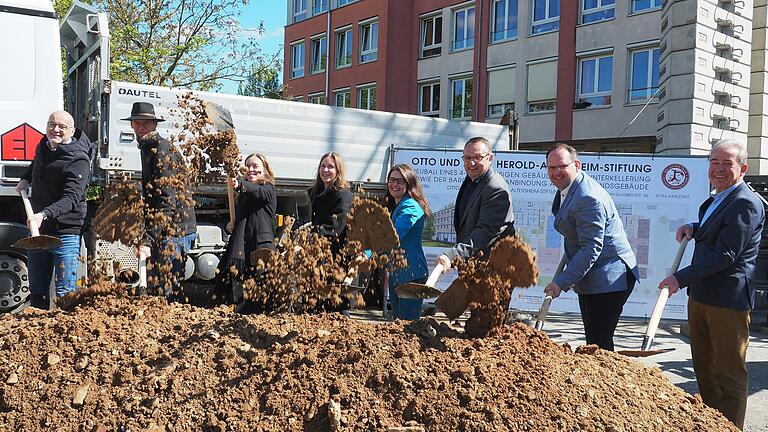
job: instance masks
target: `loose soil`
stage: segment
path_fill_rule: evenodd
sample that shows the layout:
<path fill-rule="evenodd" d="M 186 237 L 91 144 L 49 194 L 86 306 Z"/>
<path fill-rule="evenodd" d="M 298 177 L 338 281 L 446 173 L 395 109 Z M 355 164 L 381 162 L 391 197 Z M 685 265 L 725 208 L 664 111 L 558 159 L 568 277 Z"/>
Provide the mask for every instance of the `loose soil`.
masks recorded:
<path fill-rule="evenodd" d="M 211 309 L 168 303 L 160 297 L 89 297 L 73 312 L 28 310 L 22 314 L 0 316 L 0 431 L 89 431 L 101 424 L 108 431 L 266 431 L 383 430 L 403 426 L 430 431 L 462 430 L 471 431 L 736 431 L 719 413 L 669 383 L 657 368 L 649 368 L 621 356 L 590 347 L 575 350 L 554 343 L 545 335 L 519 323 L 497 329 L 484 339 L 473 339 L 429 318 L 409 324 L 402 321 L 378 325 L 356 322 L 340 314 L 292 315 L 237 315 L 224 306 Z"/>

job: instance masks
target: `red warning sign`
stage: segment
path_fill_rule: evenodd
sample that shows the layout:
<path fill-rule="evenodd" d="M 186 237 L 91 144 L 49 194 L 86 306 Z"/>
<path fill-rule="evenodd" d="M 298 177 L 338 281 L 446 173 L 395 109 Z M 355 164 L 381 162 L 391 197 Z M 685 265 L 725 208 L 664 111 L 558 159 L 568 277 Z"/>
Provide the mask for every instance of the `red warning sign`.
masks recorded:
<path fill-rule="evenodd" d="M 36 148 L 44 135 L 33 127 L 25 123 L 1 135 L 2 142 L 1 155 L 1 160 L 30 161 L 34 159 Z"/>

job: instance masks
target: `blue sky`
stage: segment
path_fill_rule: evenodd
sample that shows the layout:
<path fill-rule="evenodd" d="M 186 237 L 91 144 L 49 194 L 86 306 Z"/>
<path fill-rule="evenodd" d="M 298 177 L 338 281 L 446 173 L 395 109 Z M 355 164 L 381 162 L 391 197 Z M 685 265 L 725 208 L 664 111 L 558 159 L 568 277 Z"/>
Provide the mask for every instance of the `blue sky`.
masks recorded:
<path fill-rule="evenodd" d="M 287 7 L 286 0 L 250 0 L 248 5 L 241 7 L 241 13 L 240 20 L 241 28 L 250 34 L 249 30 L 254 30 L 258 28 L 260 21 L 264 23 L 264 30 L 263 34 L 256 34 L 255 37 L 262 50 L 262 54 L 265 58 L 270 57 L 279 51 L 280 53 L 278 57 L 281 64 L 283 59 L 282 48 L 284 40 L 284 26 L 286 25 Z M 230 93 L 236 93 L 237 89 L 237 83 L 228 82 L 223 85 L 222 91 Z"/>

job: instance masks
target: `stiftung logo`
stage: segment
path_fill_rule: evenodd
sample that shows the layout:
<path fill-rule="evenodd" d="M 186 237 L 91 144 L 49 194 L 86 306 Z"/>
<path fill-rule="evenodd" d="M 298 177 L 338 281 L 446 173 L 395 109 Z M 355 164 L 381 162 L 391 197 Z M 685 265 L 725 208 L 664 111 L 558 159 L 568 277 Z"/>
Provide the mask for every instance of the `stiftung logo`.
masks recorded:
<path fill-rule="evenodd" d="M 662 181 L 667 188 L 674 190 L 678 190 L 683 188 L 688 184 L 690 176 L 686 167 L 680 164 L 675 163 L 667 166 L 662 172 L 661 177 Z"/>

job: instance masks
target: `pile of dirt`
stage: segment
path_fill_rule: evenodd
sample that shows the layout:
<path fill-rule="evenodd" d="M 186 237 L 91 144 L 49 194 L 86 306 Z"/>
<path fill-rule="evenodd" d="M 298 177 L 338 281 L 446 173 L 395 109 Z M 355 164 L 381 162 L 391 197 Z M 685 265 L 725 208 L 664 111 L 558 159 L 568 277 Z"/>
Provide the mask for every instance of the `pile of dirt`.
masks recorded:
<path fill-rule="evenodd" d="M 108 431 L 385 430 L 406 425 L 413 430 L 574 431 L 578 430 L 643 431 L 736 431 L 723 416 L 669 383 L 657 368 L 649 368 L 610 352 L 556 345 L 544 334 L 519 324 L 504 327 L 487 339 L 472 339 L 430 319 L 407 324 L 401 321 L 378 325 L 357 322 L 338 314 L 264 316 L 232 314 L 227 308 L 203 309 L 150 297 L 126 299 L 112 296 L 91 299 L 73 312 L 42 312 L 29 309 L 24 314 L 0 316 L 0 431 L 30 430 L 89 431 L 101 424 Z"/>

